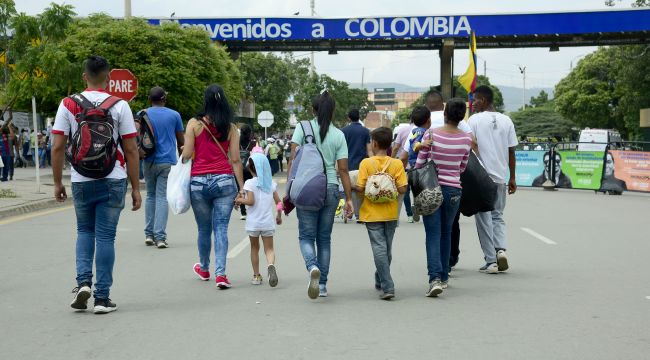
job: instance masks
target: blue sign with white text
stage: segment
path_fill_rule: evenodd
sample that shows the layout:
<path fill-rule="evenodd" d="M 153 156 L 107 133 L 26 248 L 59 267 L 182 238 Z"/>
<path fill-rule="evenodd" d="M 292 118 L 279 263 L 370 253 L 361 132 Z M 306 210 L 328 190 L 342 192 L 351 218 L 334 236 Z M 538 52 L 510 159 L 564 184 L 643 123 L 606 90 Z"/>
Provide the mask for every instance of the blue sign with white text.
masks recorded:
<path fill-rule="evenodd" d="M 392 39 L 460 37 L 467 37 L 473 29 L 478 36 L 510 36 L 543 35 L 556 34 L 560 35 L 593 33 L 630 32 L 650 30 L 650 9 L 636 9 L 632 10 L 618 10 L 554 13 L 451 16 L 379 17 L 340 19 L 308 18 L 233 18 L 207 19 L 148 19 L 150 23 L 156 25 L 166 22 L 177 22 L 183 27 L 198 27 L 207 31 L 213 40 L 225 41 L 298 40 L 374 39 Z"/>

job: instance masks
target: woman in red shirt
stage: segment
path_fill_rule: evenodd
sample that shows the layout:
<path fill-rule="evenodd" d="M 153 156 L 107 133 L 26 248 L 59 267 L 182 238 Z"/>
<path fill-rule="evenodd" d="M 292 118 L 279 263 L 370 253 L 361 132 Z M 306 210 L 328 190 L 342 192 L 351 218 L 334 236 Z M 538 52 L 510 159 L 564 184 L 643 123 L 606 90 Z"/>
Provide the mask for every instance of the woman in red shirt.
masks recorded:
<path fill-rule="evenodd" d="M 232 122 L 233 114 L 223 90 L 219 85 L 214 84 L 206 88 L 202 112 L 188 122 L 185 137 L 185 143 L 182 155 L 182 161 L 186 161 L 193 157 L 191 176 L 191 202 L 198 228 L 199 263 L 194 264 L 194 271 L 201 280 L 208 281 L 210 276 L 209 268 L 212 232 L 214 232 L 215 269 L 216 285 L 221 289 L 231 288 L 231 284 L 226 276 L 226 257 L 228 249 L 228 226 L 238 187 L 243 190 L 243 170 L 239 152 L 239 134 L 236 127 Z"/>

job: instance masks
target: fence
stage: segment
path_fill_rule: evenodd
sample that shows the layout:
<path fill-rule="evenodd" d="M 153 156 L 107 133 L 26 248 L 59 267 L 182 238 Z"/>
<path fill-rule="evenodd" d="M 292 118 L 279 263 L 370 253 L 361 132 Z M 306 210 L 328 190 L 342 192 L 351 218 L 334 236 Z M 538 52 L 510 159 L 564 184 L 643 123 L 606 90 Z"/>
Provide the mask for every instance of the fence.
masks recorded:
<path fill-rule="evenodd" d="M 650 142 L 583 143 L 577 142 L 562 142 L 560 143 L 521 143 L 516 151 L 516 160 L 517 164 L 516 177 L 517 185 L 525 187 L 547 187 L 581 189 L 605 192 L 612 194 L 619 194 L 626 191 L 650 192 L 650 150 Z"/>

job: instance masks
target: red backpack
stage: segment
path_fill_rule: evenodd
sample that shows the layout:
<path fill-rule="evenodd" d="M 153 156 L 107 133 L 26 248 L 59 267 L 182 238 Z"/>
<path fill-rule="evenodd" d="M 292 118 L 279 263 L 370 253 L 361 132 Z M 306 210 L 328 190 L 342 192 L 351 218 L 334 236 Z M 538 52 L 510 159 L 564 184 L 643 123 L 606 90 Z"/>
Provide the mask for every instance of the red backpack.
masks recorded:
<path fill-rule="evenodd" d="M 73 167 L 80 175 L 91 178 L 98 179 L 106 177 L 113 171 L 117 157 L 117 143 L 113 137 L 115 125 L 109 110 L 122 99 L 112 96 L 105 99 L 100 105 L 96 106 L 81 94 L 74 94 L 69 97 L 83 109 L 75 117 L 78 127 L 68 142 L 66 157 Z"/>

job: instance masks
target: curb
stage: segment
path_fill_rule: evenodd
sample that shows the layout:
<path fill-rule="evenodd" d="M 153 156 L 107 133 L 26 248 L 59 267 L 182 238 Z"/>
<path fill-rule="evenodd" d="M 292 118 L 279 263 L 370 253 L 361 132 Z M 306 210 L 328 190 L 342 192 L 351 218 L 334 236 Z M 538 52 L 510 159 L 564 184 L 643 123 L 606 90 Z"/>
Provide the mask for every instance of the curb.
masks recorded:
<path fill-rule="evenodd" d="M 65 202 L 61 203 L 53 199 L 48 200 L 35 201 L 24 205 L 17 206 L 10 209 L 0 210 L 0 220 L 24 214 L 42 210 L 47 209 L 59 207 L 66 206 L 70 204 L 69 202 Z"/>
<path fill-rule="evenodd" d="M 66 206 L 72 204 L 72 199 L 71 194 L 68 197 L 68 201 L 62 202 L 58 202 L 54 199 L 50 199 L 33 201 L 23 205 L 19 205 L 8 209 L 0 209 L 0 220 L 6 219 L 12 217 L 29 213 L 47 209 L 61 207 Z M 144 183 L 140 183 L 140 191 L 146 191 L 146 187 Z M 128 192 L 131 188 L 129 183 L 127 188 L 127 192 L 126 196 L 129 196 Z M 145 200 L 143 197 L 143 202 Z"/>

